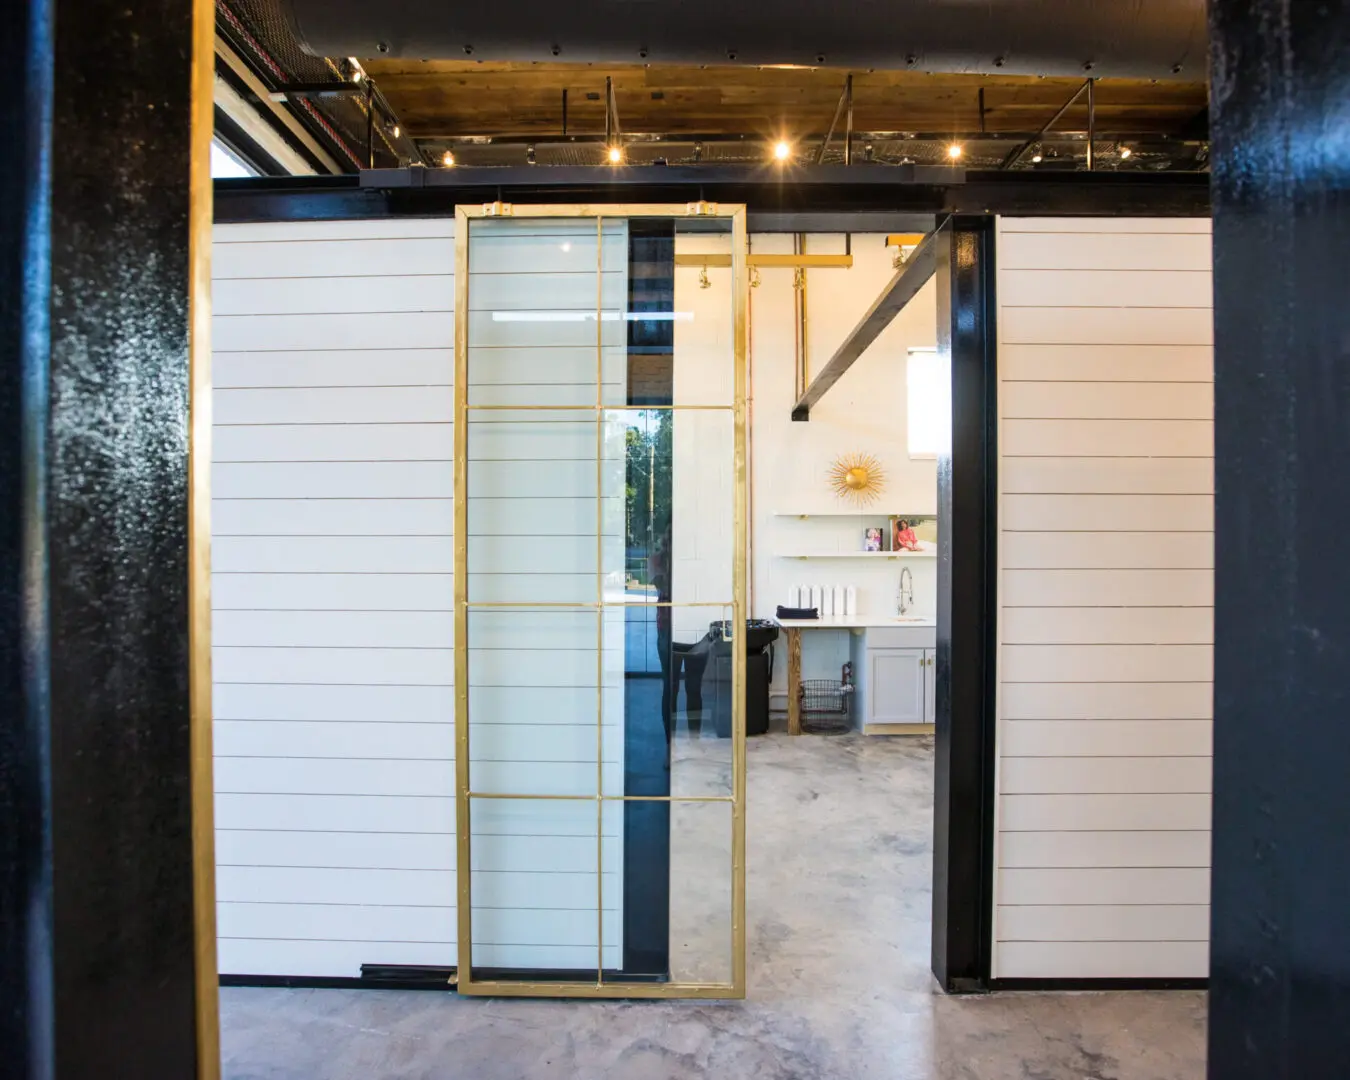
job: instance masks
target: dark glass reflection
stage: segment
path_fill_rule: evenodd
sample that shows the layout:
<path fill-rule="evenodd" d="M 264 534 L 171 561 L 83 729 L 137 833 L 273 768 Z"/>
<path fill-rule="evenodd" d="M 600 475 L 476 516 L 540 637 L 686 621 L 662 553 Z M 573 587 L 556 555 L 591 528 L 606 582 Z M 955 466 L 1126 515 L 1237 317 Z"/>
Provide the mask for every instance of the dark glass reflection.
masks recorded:
<path fill-rule="evenodd" d="M 634 219 L 629 222 L 628 310 L 626 403 L 632 405 L 669 405 L 673 403 L 674 287 L 675 227 L 671 219 Z"/>

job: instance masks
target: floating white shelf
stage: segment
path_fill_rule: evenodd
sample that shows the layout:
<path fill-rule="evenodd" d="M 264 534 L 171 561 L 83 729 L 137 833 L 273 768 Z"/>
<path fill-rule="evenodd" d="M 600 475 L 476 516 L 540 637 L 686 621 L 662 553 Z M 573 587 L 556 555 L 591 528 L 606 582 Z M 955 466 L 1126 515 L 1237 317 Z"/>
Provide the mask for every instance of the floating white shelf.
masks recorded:
<path fill-rule="evenodd" d="M 925 558 L 936 558 L 937 551 L 904 552 L 888 551 L 873 552 L 869 551 L 837 551 L 833 552 L 782 553 L 777 557 L 793 559 L 844 559 L 859 558 L 870 559 Z"/>
<path fill-rule="evenodd" d="M 799 518 L 823 517 L 878 518 L 883 519 L 898 515 L 886 509 L 829 509 L 808 511 L 794 510 L 773 510 L 773 516 Z M 931 516 L 933 515 L 914 515 L 917 516 Z"/>

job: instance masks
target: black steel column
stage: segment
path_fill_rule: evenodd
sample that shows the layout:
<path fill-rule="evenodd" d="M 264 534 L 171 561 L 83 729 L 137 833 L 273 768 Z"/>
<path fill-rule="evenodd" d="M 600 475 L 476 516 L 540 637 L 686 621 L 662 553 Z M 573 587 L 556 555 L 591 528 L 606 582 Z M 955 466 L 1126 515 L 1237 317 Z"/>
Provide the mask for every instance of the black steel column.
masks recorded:
<path fill-rule="evenodd" d="M 1350 388 L 1350 2 L 1214 0 L 1211 4 L 1211 106 L 1213 141 L 1216 445 L 1216 605 L 1212 917 L 1208 1073 L 1215 1080 L 1343 1077 L 1350 1061 L 1350 870 Z"/>
<path fill-rule="evenodd" d="M 50 3 L 18 4 L 0 20 L 0 69 L 8 73 L 8 86 L 0 98 L 0 125 L 9 153 L 8 165 L 0 174 L 0 1076 L 40 1080 L 51 1075 L 53 1054 L 49 755 L 50 715 L 47 687 L 46 585 L 43 456 L 46 444 L 50 282 L 48 222 L 52 80 Z"/>
<path fill-rule="evenodd" d="M 189 231 L 194 3 L 85 0 L 56 12 L 54 39 L 43 33 L 51 4 L 20 3 L 5 16 L 0 48 L 12 84 L 2 105 L 10 157 L 0 209 L 0 649 L 0 859 L 0 1014 L 4 1017 L 0 1077 L 186 1079 L 197 1074 L 189 680 L 188 405 Z"/>
<path fill-rule="evenodd" d="M 938 293 L 938 349 L 950 355 L 952 396 L 952 447 L 938 462 L 937 708 L 936 715 L 932 969 L 940 984 L 951 993 L 985 988 L 990 974 L 990 921 L 992 898 L 996 568 L 996 355 L 993 218 L 956 216 L 941 227 L 936 278 Z"/>

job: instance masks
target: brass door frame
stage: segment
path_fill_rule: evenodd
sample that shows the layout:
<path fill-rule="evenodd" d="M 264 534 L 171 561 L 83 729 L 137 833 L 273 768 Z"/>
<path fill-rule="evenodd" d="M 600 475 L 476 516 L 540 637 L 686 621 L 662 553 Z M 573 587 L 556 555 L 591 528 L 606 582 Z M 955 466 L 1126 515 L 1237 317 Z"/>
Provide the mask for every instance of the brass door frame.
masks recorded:
<path fill-rule="evenodd" d="M 746 986 L 745 861 L 746 842 L 745 651 L 732 648 L 732 795 L 701 798 L 646 797 L 665 802 L 722 801 L 732 805 L 732 979 L 728 983 L 612 982 L 602 980 L 603 939 L 601 935 L 595 981 L 553 982 L 478 980 L 472 978 L 471 805 L 474 798 L 490 797 L 471 792 L 469 755 L 467 533 L 469 242 L 470 221 L 487 218 L 537 219 L 544 218 L 596 219 L 598 232 L 606 220 L 651 217 L 696 220 L 700 218 L 730 219 L 732 226 L 733 368 L 734 472 L 732 598 L 715 606 L 729 608 L 735 635 L 743 632 L 747 611 L 747 475 L 746 424 L 748 275 L 746 206 L 697 202 L 685 204 L 603 204 L 510 205 L 501 202 L 456 207 L 454 442 L 454 638 L 457 936 L 457 989 L 468 995 L 573 998 L 745 998 Z M 553 801 L 595 801 L 599 818 L 605 802 L 623 803 L 625 796 L 605 796 L 598 775 L 596 796 L 522 796 Z M 601 364 L 602 321 L 597 308 L 597 375 Z M 553 605 L 567 608 L 605 610 L 602 595 L 594 604 Z M 597 739 L 603 722 L 603 694 L 597 694 Z M 602 415 L 605 407 L 598 379 L 596 406 L 584 406 Z M 551 606 L 477 603 L 475 608 Z M 597 864 L 597 882 L 603 882 L 603 865 Z M 603 935 L 603 906 L 596 916 Z M 709 407 L 670 405 L 670 409 Z M 597 490 L 597 518 L 601 506 Z"/>

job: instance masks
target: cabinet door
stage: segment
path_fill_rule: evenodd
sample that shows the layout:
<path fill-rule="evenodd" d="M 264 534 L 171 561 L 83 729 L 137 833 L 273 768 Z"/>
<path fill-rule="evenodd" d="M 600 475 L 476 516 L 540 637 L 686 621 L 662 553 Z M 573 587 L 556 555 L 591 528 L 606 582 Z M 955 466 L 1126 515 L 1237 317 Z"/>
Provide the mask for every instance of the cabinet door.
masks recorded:
<path fill-rule="evenodd" d="M 925 723 L 935 723 L 935 650 L 924 650 L 925 709 L 924 713 Z"/>
<path fill-rule="evenodd" d="M 876 724 L 905 723 L 923 723 L 925 715 L 925 675 L 924 650 L 913 649 L 868 650 L 867 709 L 867 722 Z"/>

